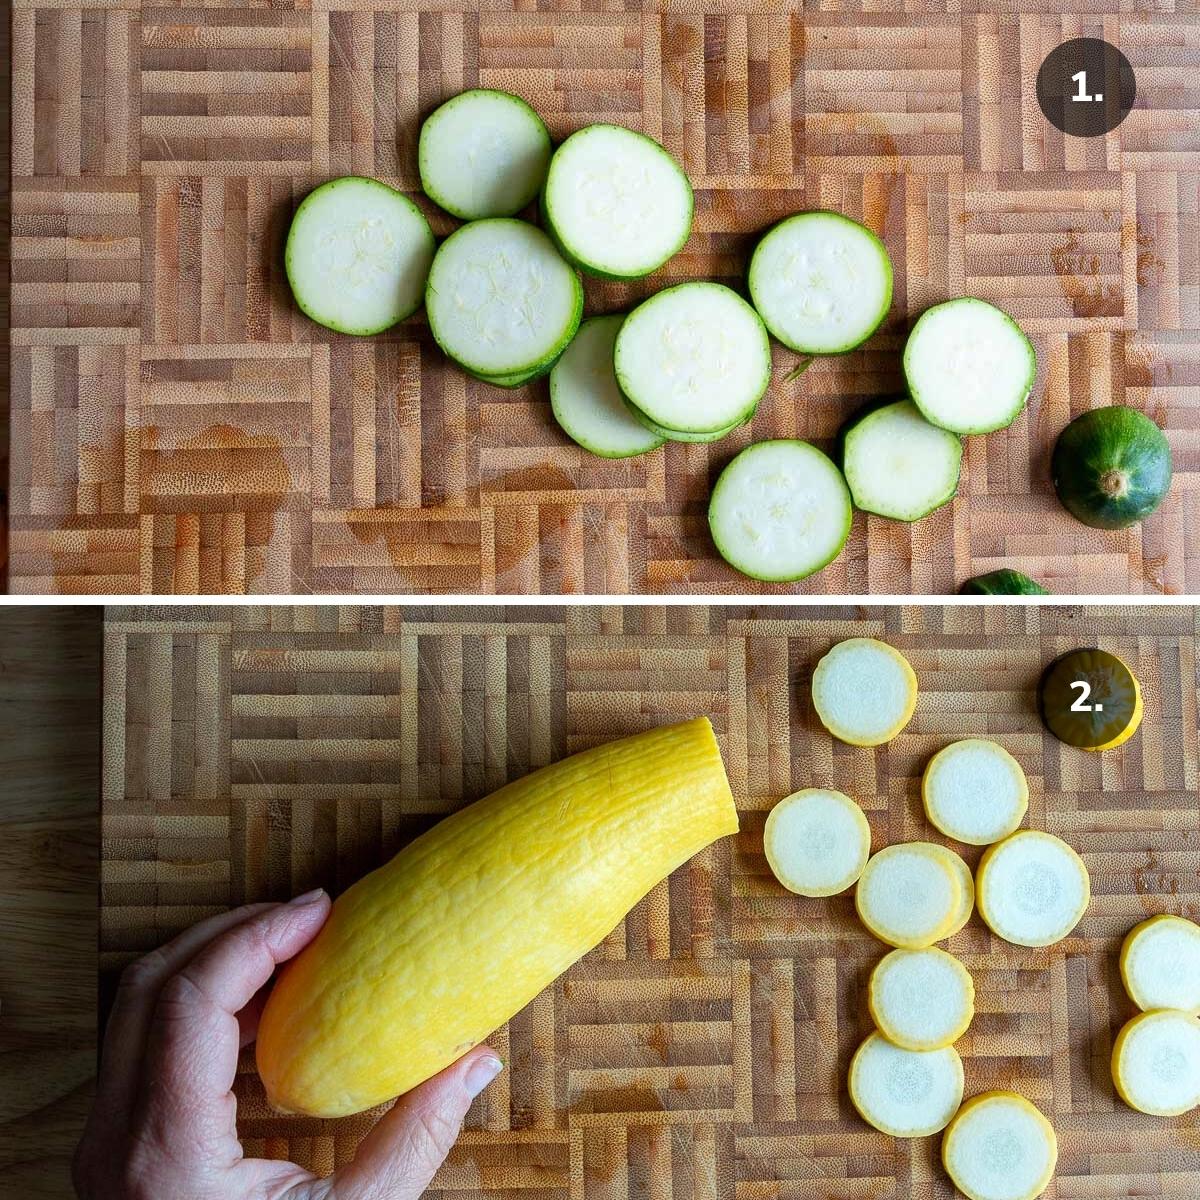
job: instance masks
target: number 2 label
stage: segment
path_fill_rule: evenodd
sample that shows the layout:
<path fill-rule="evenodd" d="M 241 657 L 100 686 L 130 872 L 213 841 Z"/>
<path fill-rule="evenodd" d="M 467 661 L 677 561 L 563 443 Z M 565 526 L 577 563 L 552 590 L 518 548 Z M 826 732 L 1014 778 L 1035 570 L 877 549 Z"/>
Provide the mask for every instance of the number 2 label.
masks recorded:
<path fill-rule="evenodd" d="M 1086 703 L 1091 691 L 1090 684 L 1083 680 L 1077 680 L 1070 683 L 1070 688 L 1079 690 L 1079 694 L 1069 709 L 1074 712 L 1103 712 L 1103 706 L 1098 703 L 1093 705 Z"/>

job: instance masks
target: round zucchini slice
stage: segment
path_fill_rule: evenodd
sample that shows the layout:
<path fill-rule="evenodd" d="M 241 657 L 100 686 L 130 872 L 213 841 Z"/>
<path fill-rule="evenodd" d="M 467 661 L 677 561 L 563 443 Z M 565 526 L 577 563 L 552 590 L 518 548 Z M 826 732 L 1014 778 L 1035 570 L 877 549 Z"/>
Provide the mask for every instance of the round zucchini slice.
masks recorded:
<path fill-rule="evenodd" d="M 1200 1015 L 1200 925 L 1177 915 L 1162 914 L 1147 919 L 1133 928 L 1124 940 L 1120 957 L 1120 971 L 1127 993 L 1141 1010 L 1167 1008 Z"/>
<path fill-rule="evenodd" d="M 925 770 L 922 785 L 924 808 L 932 824 L 945 835 L 967 844 L 986 845 L 1002 840 L 1018 828 L 1028 806 L 1028 784 L 1021 765 L 998 743 L 983 739 L 965 739 L 950 744 L 933 756 Z"/>
<path fill-rule="evenodd" d="M 1113 406 L 1088 411 L 1073 420 L 1058 436 L 1051 463 L 1053 485 L 1063 506 L 1082 524 L 1103 529 L 1120 529 L 1138 523 L 1157 509 L 1169 491 L 1172 477 L 1172 456 L 1167 438 L 1158 426 L 1141 412 L 1125 406 Z"/>
<path fill-rule="evenodd" d="M 779 582 L 800 580 L 824 568 L 840 554 L 852 526 L 852 503 L 842 475 L 828 457 L 809 443 L 795 439 L 759 442 L 744 449 L 725 466 L 711 494 L 708 515 L 710 530 L 716 549 L 729 564 L 747 576 L 765 581 Z"/>
<path fill-rule="evenodd" d="M 962 1100 L 964 1080 L 961 1058 L 953 1046 L 926 1051 L 904 1049 L 891 1043 L 878 1033 L 872 1033 L 861 1044 L 851 1062 L 848 1081 L 849 1094 L 856 1109 L 867 1123 L 893 1137 L 907 1138 L 929 1136 L 945 1128 L 958 1110 Z"/>
<path fill-rule="evenodd" d="M 940 855 L 948 868 L 958 881 L 961 894 L 960 903 L 949 928 L 944 936 L 949 939 L 966 926 L 975 908 L 975 883 L 970 868 L 960 856 L 947 848 L 935 843 L 926 843 Z"/>
<path fill-rule="evenodd" d="M 1057 1160 L 1057 1140 L 1052 1126 L 1032 1103 L 1013 1092 L 993 1091 L 978 1095 L 964 1103 L 942 1139 L 942 1161 L 954 1185 L 970 1200 L 1033 1200 L 1042 1194 L 1052 1181 Z"/>
<path fill-rule="evenodd" d="M 1159 1009 L 1140 1013 L 1125 1024 L 1115 1040 L 1112 1055 L 1112 1076 L 1119 1095 L 1131 1107 L 1146 1114 L 1164 1117 L 1179 1116 L 1200 1105 L 1200 1018 L 1190 1013 L 1167 1009 Z"/>
<path fill-rule="evenodd" d="M 422 124 L 418 145 L 418 168 L 424 193 L 435 203 L 454 216 L 464 220 L 513 216 L 532 202 L 544 183 L 552 149 L 550 135 L 540 117 L 524 100 L 506 92 L 483 88 L 467 90 L 441 104 Z"/>
<path fill-rule="evenodd" d="M 990 847 L 982 857 L 975 882 L 980 915 L 996 935 L 1014 944 L 1030 947 L 1047 947 L 1065 938 L 1080 921 L 1090 901 L 1090 879 L 1085 865 L 1077 853 L 1058 837 L 1039 831 L 1023 830 Z"/>
<path fill-rule="evenodd" d="M 866 816 L 855 802 L 841 792 L 816 788 L 800 790 L 781 800 L 769 813 L 764 830 L 764 851 L 772 871 L 783 886 L 796 894 L 811 897 L 825 897 L 844 891 L 859 879 L 869 857 L 871 836 Z"/>
<path fill-rule="evenodd" d="M 658 436 L 664 441 L 671 441 L 690 444 L 715 442 L 723 438 L 752 419 L 753 413 L 744 419 L 726 427 L 709 433 L 690 433 L 667 428 L 654 421 L 639 409 L 625 396 L 624 402 L 632 416 L 648 430 Z"/>
<path fill-rule="evenodd" d="M 888 1041 L 904 1049 L 916 1051 L 937 1050 L 953 1044 L 968 1029 L 974 1013 L 974 983 L 965 966 L 955 957 L 935 946 L 919 950 L 894 949 L 878 963 L 871 974 L 868 991 L 868 1007 L 877 1027 Z"/>
<path fill-rule="evenodd" d="M 862 344 L 882 323 L 891 305 L 893 278 L 892 265 L 883 242 L 866 227 L 840 214 L 824 210 L 796 214 L 776 224 L 759 240 L 749 263 L 748 288 L 751 299 L 770 331 L 781 343 L 800 354 L 842 354 Z"/>
<path fill-rule="evenodd" d="M 1114 748 L 1129 740 L 1140 726 L 1144 712 L 1139 682 L 1125 663 L 1115 655 L 1096 649 L 1079 649 L 1065 654 L 1051 663 L 1041 678 L 1038 694 L 1039 706 L 1044 724 L 1059 739 L 1077 748 L 1100 751 Z"/>
<path fill-rule="evenodd" d="M 1025 406 L 1036 376 L 1036 357 L 1031 343 L 1008 314 L 982 300 L 968 297 L 951 300 L 928 309 L 916 322 L 904 349 L 903 365 L 910 395 L 929 422 L 961 435 L 982 434 L 1008 427 Z"/>
<path fill-rule="evenodd" d="M 970 595 L 1046 595 L 1050 592 L 1039 583 L 1023 573 L 1007 568 L 1003 568 L 967 579 L 960 587 L 960 593 Z"/>
<path fill-rule="evenodd" d="M 875 746 L 891 741 L 906 727 L 915 710 L 918 692 L 917 678 L 910 665 L 900 652 L 883 642 L 867 638 L 851 638 L 837 644 L 817 663 L 812 680 L 812 695 L 814 707 L 821 722 L 832 735 L 852 745 Z"/>
<path fill-rule="evenodd" d="M 868 860 L 856 889 L 856 910 L 863 923 L 872 934 L 887 944 L 904 949 L 922 949 L 948 936 L 962 910 L 962 887 L 956 874 L 941 852 L 944 848 L 921 842 L 893 844 L 881 850 Z"/>
<path fill-rule="evenodd" d="M 284 255 L 285 272 L 299 308 L 314 321 L 337 332 L 365 336 L 384 331 L 414 313 L 421 305 L 435 249 L 434 236 L 426 218 L 409 198 L 377 180 L 349 175 L 329 181 L 312 190 L 298 206 L 289 228 Z"/>

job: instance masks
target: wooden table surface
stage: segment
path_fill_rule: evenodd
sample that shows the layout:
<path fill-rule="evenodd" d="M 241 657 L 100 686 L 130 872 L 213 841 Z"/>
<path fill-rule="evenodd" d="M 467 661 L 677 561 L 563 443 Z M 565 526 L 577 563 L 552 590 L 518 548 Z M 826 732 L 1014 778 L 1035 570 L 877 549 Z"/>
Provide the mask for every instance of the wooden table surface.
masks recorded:
<path fill-rule="evenodd" d="M 753 592 L 757 587 L 717 561 L 705 529 L 705 502 L 717 470 L 750 439 L 801 435 L 827 447 L 839 423 L 862 402 L 899 386 L 899 352 L 912 318 L 932 301 L 969 292 L 1005 305 L 1033 336 L 1041 366 L 1029 408 L 1007 432 L 970 440 L 959 499 L 914 527 L 859 515 L 841 560 L 794 590 L 833 593 L 951 592 L 968 576 L 1006 564 L 1042 578 L 1054 592 L 1191 592 L 1199 589 L 1200 213 L 1200 23 L 1192 0 L 1071 0 L 946 0 L 880 5 L 812 0 L 791 10 L 776 0 L 549 0 L 517 6 L 449 0 L 293 0 L 174 6 L 131 0 L 15 0 L 13 19 L 13 431 L 10 585 L 15 592 Z M 505 393 L 447 367 L 419 316 L 372 340 L 334 336 L 304 319 L 289 300 L 279 252 L 294 203 L 316 182 L 343 172 L 371 173 L 414 193 L 417 123 L 441 98 L 476 84 L 516 90 L 538 106 L 556 137 L 596 119 L 627 123 L 658 137 L 684 164 L 696 187 L 696 227 L 685 249 L 657 276 L 632 286 L 587 282 L 589 312 L 616 310 L 663 284 L 701 276 L 737 283 L 754 235 L 776 217 L 807 207 L 836 207 L 882 232 L 896 265 L 895 304 L 883 329 L 864 349 L 783 382 L 792 357 L 776 349 L 776 382 L 751 426 L 712 446 L 672 446 L 632 461 L 597 460 L 565 440 L 550 417 L 544 383 Z M 1164 508 L 1138 528 L 1118 533 L 1085 529 L 1059 509 L 1048 484 L 1049 448 L 1072 415 L 1114 402 L 1137 406 L 1167 428 L 1178 474 Z M 1033 96 L 1037 65 L 1054 45 L 1077 35 L 1102 36 L 1122 49 L 1137 73 L 1138 105 L 1117 131 L 1099 139 L 1065 139 L 1043 121 Z M 422 200 L 440 235 L 453 226 Z"/>
<path fill-rule="evenodd" d="M 1200 1147 L 1194 1117 L 1157 1121 L 1129 1111 L 1114 1096 L 1107 1064 L 1113 1036 L 1133 1010 L 1118 981 L 1117 952 L 1123 934 L 1148 913 L 1169 910 L 1200 917 L 1200 746 L 1197 733 L 1196 608 L 969 607 L 915 608 L 424 607 L 109 609 L 106 623 L 101 965 L 106 974 L 205 914 L 250 900 L 284 897 L 319 884 L 339 891 L 446 813 L 533 768 L 602 740 L 703 712 L 714 720 L 743 825 L 660 884 L 604 941 L 493 1037 L 509 1068 L 478 1103 L 431 1196 L 553 1200 L 949 1200 L 952 1192 L 935 1159 L 939 1139 L 897 1141 L 871 1129 L 854 1114 L 843 1085 L 850 1054 L 869 1028 L 863 984 L 884 948 L 862 930 L 848 895 L 815 902 L 786 893 L 771 877 L 760 848 L 765 813 L 784 794 L 802 786 L 837 786 L 862 803 L 875 845 L 934 836 L 919 805 L 919 777 L 929 755 L 958 736 L 993 736 L 1021 760 L 1031 785 L 1028 825 L 1060 834 L 1080 851 L 1093 877 L 1093 901 L 1081 925 L 1058 946 L 1028 951 L 995 939 L 977 917 L 948 943 L 976 977 L 977 1018 L 960 1043 L 969 1092 L 1010 1085 L 1042 1106 L 1057 1128 L 1063 1154 L 1049 1200 L 1200 1196 Z M 830 643 L 856 633 L 884 637 L 911 658 L 923 691 L 912 724 L 887 747 L 867 751 L 833 742 L 812 716 L 806 680 Z M 1090 643 L 1121 653 L 1142 682 L 1147 712 L 1140 733 L 1124 747 L 1099 755 L 1067 748 L 1042 730 L 1032 694 L 1043 663 L 1065 650 Z M 242 1133 L 251 1152 L 294 1157 L 324 1170 L 349 1157 L 372 1118 L 324 1122 L 272 1114 L 247 1055 L 237 1085 Z"/>
<path fill-rule="evenodd" d="M 70 1197 L 69 1162 L 89 1105 L 96 1061 L 99 838 L 101 613 L 100 609 L 0 608 L 0 830 L 0 1195 L 7 1200 L 65 1200 Z"/>

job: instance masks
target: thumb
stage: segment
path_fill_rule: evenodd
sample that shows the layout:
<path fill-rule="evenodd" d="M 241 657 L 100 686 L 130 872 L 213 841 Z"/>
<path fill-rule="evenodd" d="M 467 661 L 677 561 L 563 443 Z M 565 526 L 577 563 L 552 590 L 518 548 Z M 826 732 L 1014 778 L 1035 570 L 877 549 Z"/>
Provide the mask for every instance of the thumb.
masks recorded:
<path fill-rule="evenodd" d="M 329 1200 L 415 1200 L 423 1194 L 456 1140 L 472 1100 L 499 1074 L 503 1063 L 489 1047 L 482 1045 L 399 1099 L 360 1145 L 353 1161 L 335 1175 Z"/>

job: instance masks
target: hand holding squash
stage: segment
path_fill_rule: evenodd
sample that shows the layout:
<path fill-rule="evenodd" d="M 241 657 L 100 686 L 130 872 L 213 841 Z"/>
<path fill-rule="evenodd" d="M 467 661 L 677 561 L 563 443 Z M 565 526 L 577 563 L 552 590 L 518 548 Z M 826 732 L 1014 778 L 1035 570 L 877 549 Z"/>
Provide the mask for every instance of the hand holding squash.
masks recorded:
<path fill-rule="evenodd" d="M 237 1136 L 232 1089 L 240 1048 L 254 1040 L 266 990 L 276 966 L 294 957 L 316 937 L 331 911 L 328 897 L 319 890 L 285 904 L 255 904 L 207 919 L 134 964 L 124 973 L 106 1033 L 95 1104 L 74 1161 L 74 1183 L 83 1200 L 384 1200 L 417 1200 L 452 1146 L 472 1099 L 496 1076 L 502 1066 L 492 1050 L 480 1045 L 399 1100 L 361 1145 L 355 1160 L 325 1181 L 289 1162 L 245 1158 Z"/>

